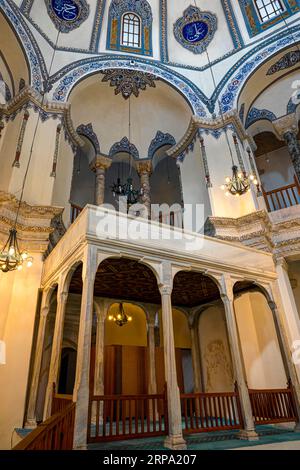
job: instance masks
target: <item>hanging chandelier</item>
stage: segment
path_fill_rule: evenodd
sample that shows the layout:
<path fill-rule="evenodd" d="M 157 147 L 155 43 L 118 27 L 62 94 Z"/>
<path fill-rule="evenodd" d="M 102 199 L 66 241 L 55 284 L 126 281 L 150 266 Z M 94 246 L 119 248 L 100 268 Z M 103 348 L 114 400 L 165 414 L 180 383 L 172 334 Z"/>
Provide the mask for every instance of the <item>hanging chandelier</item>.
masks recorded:
<path fill-rule="evenodd" d="M 232 167 L 232 176 L 225 179 L 225 184 L 220 187 L 225 193 L 226 196 L 232 195 L 238 197 L 243 195 L 251 190 L 251 181 L 255 185 L 259 184 L 254 175 L 250 174 L 249 176 L 244 172 L 239 171 L 238 167 L 234 164 Z"/>
<path fill-rule="evenodd" d="M 143 190 L 142 189 L 138 190 L 134 189 L 132 177 L 128 177 L 126 183 L 122 184 L 120 178 L 118 178 L 116 182 L 111 187 L 114 198 L 119 197 L 126 197 L 127 202 L 127 206 L 129 207 L 138 202 L 140 198 L 143 194 Z"/>
<path fill-rule="evenodd" d="M 121 197 L 125 197 L 127 202 L 127 210 L 133 205 L 139 202 L 140 197 L 142 197 L 144 192 L 142 188 L 138 189 L 134 189 L 133 180 L 131 176 L 132 165 L 131 164 L 131 101 L 129 96 L 129 142 L 128 146 L 129 152 L 129 162 L 130 170 L 129 175 L 125 183 L 122 183 L 120 177 L 118 177 L 116 183 L 115 181 L 111 187 L 113 197 L 118 199 Z"/>
<path fill-rule="evenodd" d="M 119 303 L 118 311 L 115 313 L 108 316 L 108 320 L 110 321 L 114 321 L 117 325 L 121 327 L 128 323 L 132 321 L 132 317 L 131 316 L 126 314 L 123 303 Z"/>
<path fill-rule="evenodd" d="M 14 228 L 9 231 L 9 237 L 5 245 L 0 253 L 0 270 L 5 273 L 16 270 L 22 270 L 24 262 L 26 262 L 27 267 L 31 267 L 33 263 L 33 258 L 25 251 L 21 252 L 18 245 L 17 236 L 17 230 Z"/>

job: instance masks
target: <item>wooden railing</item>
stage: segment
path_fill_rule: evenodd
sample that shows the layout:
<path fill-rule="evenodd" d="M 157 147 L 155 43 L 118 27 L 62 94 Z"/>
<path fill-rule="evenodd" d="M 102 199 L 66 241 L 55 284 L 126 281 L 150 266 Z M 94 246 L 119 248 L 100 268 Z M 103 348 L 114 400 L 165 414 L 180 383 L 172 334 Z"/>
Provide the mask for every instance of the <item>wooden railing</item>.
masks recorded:
<path fill-rule="evenodd" d="M 271 212 L 293 206 L 300 204 L 300 185 L 297 177 L 295 175 L 294 179 L 294 183 L 284 187 L 272 190 L 267 192 L 263 191 L 264 196 L 268 211 Z"/>
<path fill-rule="evenodd" d="M 72 450 L 73 446 L 74 424 L 76 403 L 69 403 L 60 413 L 56 413 L 47 420 L 41 424 L 26 437 L 16 446 L 11 450 Z"/>
<path fill-rule="evenodd" d="M 223 393 L 207 393 L 181 394 L 181 406 L 183 422 L 183 433 L 195 433 L 224 430 L 239 429 L 243 428 L 243 423 L 239 398 L 238 392 L 236 388 L 235 392 Z"/>
<path fill-rule="evenodd" d="M 56 394 L 54 389 L 54 391 L 52 401 L 51 415 L 62 412 L 64 409 L 72 403 L 73 396 L 72 395 L 68 395 Z"/>
<path fill-rule="evenodd" d="M 251 405 L 254 418 L 255 424 L 274 424 L 284 422 L 297 422 L 298 420 L 297 411 L 294 399 L 293 390 L 291 386 L 286 389 L 260 390 L 249 390 Z"/>
<path fill-rule="evenodd" d="M 90 403 L 89 412 L 88 441 L 89 443 L 105 441 L 120 440 L 164 435 L 168 433 L 168 417 L 166 397 L 164 393 L 160 395 L 116 396 L 93 396 Z"/>
<path fill-rule="evenodd" d="M 73 223 L 79 215 L 82 212 L 83 208 L 72 203 L 71 204 L 71 223 Z"/>

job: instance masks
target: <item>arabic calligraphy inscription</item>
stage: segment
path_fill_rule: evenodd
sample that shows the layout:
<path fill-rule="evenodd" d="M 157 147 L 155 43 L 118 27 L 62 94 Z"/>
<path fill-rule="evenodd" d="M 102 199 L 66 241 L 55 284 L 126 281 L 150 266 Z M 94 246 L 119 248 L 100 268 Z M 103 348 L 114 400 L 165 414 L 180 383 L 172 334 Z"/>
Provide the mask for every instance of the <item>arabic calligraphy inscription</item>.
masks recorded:
<path fill-rule="evenodd" d="M 202 12 L 198 7 L 191 6 L 183 12 L 183 17 L 178 19 L 174 25 L 174 34 L 176 39 L 182 46 L 196 54 L 203 53 L 212 40 L 217 29 L 217 16 L 209 12 Z"/>
<path fill-rule="evenodd" d="M 49 15 L 56 27 L 58 29 L 63 33 L 67 33 L 72 30 L 80 26 L 82 22 L 86 20 L 89 14 L 89 6 L 85 0 L 45 0 L 47 8 Z"/>

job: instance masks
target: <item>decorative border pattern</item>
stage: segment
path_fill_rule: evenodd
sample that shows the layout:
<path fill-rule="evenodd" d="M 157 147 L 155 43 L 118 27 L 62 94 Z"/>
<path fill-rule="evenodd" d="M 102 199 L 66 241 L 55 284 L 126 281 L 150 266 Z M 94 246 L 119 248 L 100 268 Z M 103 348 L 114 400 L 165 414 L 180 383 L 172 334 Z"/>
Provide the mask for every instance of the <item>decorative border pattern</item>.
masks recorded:
<path fill-rule="evenodd" d="M 81 125 L 77 127 L 76 132 L 80 135 L 87 137 L 91 142 L 95 148 L 96 154 L 100 154 L 100 146 L 98 138 L 93 129 L 92 123 L 90 123 L 86 125 L 82 124 Z"/>
<path fill-rule="evenodd" d="M 201 117 L 207 116 L 207 113 L 202 103 L 207 99 L 203 93 L 190 81 L 176 72 L 172 71 L 158 63 L 144 59 L 135 60 L 133 65 L 131 60 L 125 56 L 106 56 L 99 58 L 90 58 L 70 64 L 51 77 L 49 81 L 53 84 L 60 80 L 53 93 L 53 101 L 66 102 L 71 91 L 78 81 L 82 80 L 82 78 L 106 69 L 112 69 L 121 68 L 141 71 L 145 73 L 149 73 L 158 77 L 167 82 L 181 93 L 186 99 L 195 114 Z"/>
<path fill-rule="evenodd" d="M 99 44 L 100 37 L 102 29 L 103 22 L 103 18 L 106 4 L 106 0 L 97 0 L 97 4 L 96 11 L 93 28 L 90 45 L 90 50 L 96 52 L 98 48 Z"/>
<path fill-rule="evenodd" d="M 81 25 L 88 17 L 90 10 L 90 8 L 86 1 L 87 0 L 72 0 L 76 5 L 78 9 L 78 15 L 72 20 L 68 20 L 60 18 L 55 12 L 53 6 L 53 0 L 45 0 L 46 7 L 48 12 L 49 16 L 57 29 L 63 33 L 68 33 L 73 30 L 81 26 Z M 62 8 L 64 5 L 63 0 L 60 0 L 62 4 Z"/>
<path fill-rule="evenodd" d="M 279 51 L 293 44 L 295 40 L 300 40 L 300 34 L 299 27 L 297 26 L 288 31 L 280 34 L 281 38 L 274 43 L 273 44 L 273 39 L 268 41 L 271 45 L 267 47 L 265 43 L 261 44 L 252 50 L 241 59 L 225 76 L 219 84 L 212 98 L 212 102 L 215 103 L 218 96 L 225 84 L 226 88 L 221 97 L 221 103 L 222 111 L 225 112 L 232 110 L 234 107 L 240 90 L 249 77 L 253 72 L 273 55 Z M 266 48 L 257 54 L 263 47 Z M 228 82 L 229 77 L 232 77 L 229 83 Z M 287 35 L 286 37 L 281 37 Z"/>
<path fill-rule="evenodd" d="M 0 0 L 0 8 L 9 22 L 13 27 L 17 34 L 17 37 L 21 43 L 26 54 L 31 76 L 31 84 L 34 89 L 38 91 L 42 90 L 42 85 L 47 76 L 46 66 L 42 55 L 33 35 L 30 31 L 14 3 L 10 0 Z"/>
<path fill-rule="evenodd" d="M 121 141 L 114 144 L 111 148 L 109 152 L 109 157 L 112 158 L 117 154 L 120 153 L 127 153 L 131 155 L 134 159 L 138 160 L 139 158 L 139 153 L 135 145 L 129 142 L 128 138 L 127 137 L 123 137 Z"/>
<path fill-rule="evenodd" d="M 218 24 L 216 15 L 210 12 L 203 12 L 197 7 L 191 5 L 183 12 L 183 16 L 177 20 L 173 27 L 174 35 L 178 43 L 182 45 L 182 46 L 195 54 L 200 54 L 205 51 L 212 40 L 214 36 L 217 29 L 217 24 Z M 200 35 L 197 41 L 191 42 L 186 39 L 184 35 L 184 29 L 189 25 L 196 22 L 201 23 L 206 25 L 207 29 L 202 35 Z"/>
<path fill-rule="evenodd" d="M 253 107 L 248 114 L 245 125 L 246 130 L 247 129 L 253 124 L 258 121 L 263 120 L 267 120 L 271 122 L 277 119 L 276 115 L 272 112 L 266 109 L 260 110 L 254 107 Z"/>
<path fill-rule="evenodd" d="M 162 147 L 167 145 L 171 145 L 172 146 L 176 145 L 176 141 L 174 137 L 170 134 L 168 133 L 164 133 L 160 131 L 158 131 L 155 137 L 151 142 L 148 151 L 148 158 L 151 159 L 153 158 L 155 153 Z"/>

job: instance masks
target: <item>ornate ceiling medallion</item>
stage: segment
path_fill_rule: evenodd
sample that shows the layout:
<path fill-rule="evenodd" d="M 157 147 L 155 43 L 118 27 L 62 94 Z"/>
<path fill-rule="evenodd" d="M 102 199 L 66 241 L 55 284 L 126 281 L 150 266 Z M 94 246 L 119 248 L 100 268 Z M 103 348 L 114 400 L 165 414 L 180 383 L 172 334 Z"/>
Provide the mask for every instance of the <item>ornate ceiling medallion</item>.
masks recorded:
<path fill-rule="evenodd" d="M 159 80 L 159 78 L 151 74 L 133 70 L 121 69 L 109 69 L 101 72 L 104 76 L 101 82 L 110 82 L 110 86 L 115 87 L 115 96 L 121 93 L 124 99 L 128 99 L 132 94 L 137 97 L 139 96 L 140 90 L 146 90 L 147 86 L 155 88 L 155 80 Z"/>
<path fill-rule="evenodd" d="M 85 0 L 45 0 L 48 12 L 49 15 L 56 27 L 58 29 L 63 33 L 67 33 L 79 27 L 87 18 L 89 14 L 89 6 Z"/>
<path fill-rule="evenodd" d="M 204 52 L 212 40 L 217 29 L 217 16 L 209 12 L 202 12 L 198 7 L 191 6 L 185 10 L 182 17 L 178 19 L 174 25 L 174 34 L 176 39 L 182 46 L 196 54 L 200 54 Z"/>

